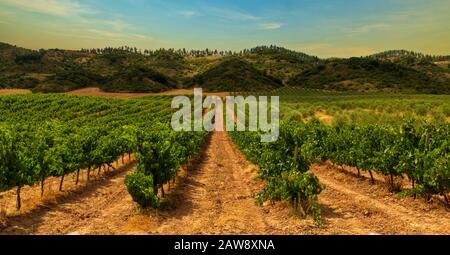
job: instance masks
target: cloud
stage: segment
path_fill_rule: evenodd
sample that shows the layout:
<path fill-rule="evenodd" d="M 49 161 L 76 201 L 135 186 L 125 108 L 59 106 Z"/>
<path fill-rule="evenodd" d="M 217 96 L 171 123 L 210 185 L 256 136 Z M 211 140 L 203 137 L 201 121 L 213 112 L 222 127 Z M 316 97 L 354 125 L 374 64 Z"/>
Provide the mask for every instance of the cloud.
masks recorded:
<path fill-rule="evenodd" d="M 108 31 L 104 30 L 94 29 L 88 29 L 87 31 L 94 36 L 98 37 L 102 37 L 112 39 L 136 39 L 149 41 L 153 40 L 153 38 L 146 35 L 140 34 L 126 34 Z"/>
<path fill-rule="evenodd" d="M 352 30 L 353 33 L 366 33 L 370 32 L 374 30 L 381 30 L 386 29 L 390 27 L 390 25 L 382 23 L 376 23 L 374 24 L 370 24 L 358 27 Z"/>
<path fill-rule="evenodd" d="M 234 21 L 244 21 L 257 20 L 261 19 L 260 17 L 249 14 L 241 11 L 230 9 L 221 9 L 217 8 L 213 7 L 215 8 L 209 8 L 205 11 L 211 15 L 225 20 Z"/>
<path fill-rule="evenodd" d="M 260 24 L 258 25 L 259 29 L 264 30 L 272 30 L 279 29 L 284 25 L 280 23 L 272 22 L 274 23 L 266 23 Z"/>
<path fill-rule="evenodd" d="M 198 14 L 194 11 L 190 10 L 186 10 L 184 11 L 179 11 L 178 14 L 185 17 L 191 17 L 196 15 Z"/>
<path fill-rule="evenodd" d="M 153 38 L 146 35 L 138 34 L 132 34 L 131 36 L 138 39 L 145 40 L 153 40 Z"/>
<path fill-rule="evenodd" d="M 115 38 L 119 38 L 124 36 L 122 34 L 108 31 L 95 29 L 88 29 L 87 31 L 92 34 L 93 34 L 104 37 Z"/>
<path fill-rule="evenodd" d="M 88 7 L 79 3 L 78 1 L 60 0 L 61 1 L 53 0 L 0 0 L 0 4 L 1 3 L 18 8 L 31 12 L 41 13 L 49 15 L 63 17 L 67 17 L 78 16 L 84 14 L 95 14 L 96 12 L 92 10 Z"/>
<path fill-rule="evenodd" d="M 130 25 L 126 23 L 121 20 L 105 20 L 101 22 L 109 26 L 110 26 L 116 31 L 121 31 L 125 28 L 129 26 Z"/>

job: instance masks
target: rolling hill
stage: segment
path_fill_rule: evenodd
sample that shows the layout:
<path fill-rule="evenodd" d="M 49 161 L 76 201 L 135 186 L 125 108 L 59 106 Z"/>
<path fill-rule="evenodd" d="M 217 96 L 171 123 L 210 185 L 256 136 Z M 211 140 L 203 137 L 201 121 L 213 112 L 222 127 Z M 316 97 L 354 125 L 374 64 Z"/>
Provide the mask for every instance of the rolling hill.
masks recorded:
<path fill-rule="evenodd" d="M 318 58 L 307 54 L 290 50 L 281 47 L 271 46 L 259 46 L 243 52 L 242 58 L 248 62 L 253 64 L 256 68 L 264 72 L 281 80 L 285 83 L 292 77 L 302 72 L 303 71 L 311 68 L 322 61 Z"/>
<path fill-rule="evenodd" d="M 259 91 L 272 90 L 283 86 L 282 82 L 276 78 L 272 77 L 257 69 L 249 63 L 243 60 L 235 58 L 232 58 L 219 63 L 206 71 L 193 77 L 187 84 L 190 87 L 198 86 L 208 91 Z"/>
<path fill-rule="evenodd" d="M 442 77 L 442 79 L 437 77 L 436 71 L 432 71 L 430 75 L 422 69 L 400 64 L 395 62 L 381 60 L 369 57 L 363 58 L 337 59 L 327 61 L 303 72 L 291 78 L 287 83 L 291 86 L 298 86 L 308 88 L 343 91 L 373 91 L 378 90 L 427 93 L 450 93 L 450 80 Z"/>
<path fill-rule="evenodd" d="M 110 81 L 105 82 L 101 87 L 103 91 L 110 92 L 152 92 L 154 93 L 176 88 L 176 81 L 163 74 L 148 67 L 142 66 L 134 66 L 116 73 L 115 75 L 110 78 Z"/>
<path fill-rule="evenodd" d="M 276 46 L 260 46 L 238 52 L 210 50 L 184 50 L 164 49 L 143 51 L 130 47 L 72 50 L 51 49 L 35 51 L 0 42 L 0 88 L 9 88 L 30 89 L 36 92 L 64 92 L 89 87 L 97 87 L 108 92 L 159 92 L 177 88 L 202 87 L 207 91 L 243 91 L 270 90 L 285 85 L 319 89 L 345 91 L 369 91 L 380 90 L 419 93 L 450 93 L 450 56 L 432 56 L 404 50 L 396 50 L 383 52 L 366 57 L 342 59 L 322 59 L 299 52 Z"/>

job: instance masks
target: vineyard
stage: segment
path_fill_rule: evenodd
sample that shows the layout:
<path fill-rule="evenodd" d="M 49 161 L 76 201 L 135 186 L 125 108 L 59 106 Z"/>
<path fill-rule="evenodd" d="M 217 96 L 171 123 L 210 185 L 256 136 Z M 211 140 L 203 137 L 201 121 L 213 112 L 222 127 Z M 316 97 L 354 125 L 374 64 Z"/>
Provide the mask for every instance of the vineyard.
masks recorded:
<path fill-rule="evenodd" d="M 277 199 L 286 198 L 297 203 L 303 201 L 304 206 L 300 206 L 303 214 L 308 210 L 312 210 L 319 220 L 320 216 L 316 204 L 317 196 L 321 191 L 319 180 L 307 172 L 313 163 L 330 159 L 335 165 L 355 167 L 358 171 L 358 178 L 361 170 L 369 172 L 372 184 L 374 184 L 373 171 L 385 176 L 390 192 L 401 192 L 401 179 L 406 178 L 411 182 L 411 189 L 405 191 L 408 195 L 421 196 L 442 195 L 446 204 L 450 205 L 449 195 L 450 189 L 450 145 L 450 125 L 441 126 L 429 125 L 418 128 L 407 122 L 399 127 L 371 125 L 360 126 L 350 125 L 335 127 L 329 127 L 317 121 L 301 125 L 294 122 L 283 123 L 280 127 L 280 139 L 275 143 L 261 143 L 258 134 L 232 132 L 232 137 L 250 160 L 258 164 L 261 168 L 262 177 L 269 179 L 269 184 L 261 195 L 266 198 Z"/>
<path fill-rule="evenodd" d="M 353 167 L 357 169 L 359 177 L 361 171 L 366 171 L 370 174 L 372 183 L 374 183 L 372 171 L 377 172 L 386 177 L 388 189 L 393 192 L 400 192 L 402 179 L 409 179 L 412 188 L 401 193 L 415 196 L 420 195 L 428 197 L 434 194 L 441 195 L 445 202 L 449 205 L 450 179 L 449 153 L 450 149 L 450 102 L 448 96 L 424 95 L 394 95 L 378 93 L 364 95 L 356 93 L 343 93 L 332 95 L 328 92 L 309 91 L 305 93 L 291 88 L 286 89 L 277 93 L 284 99 L 280 109 L 283 114 L 282 118 L 291 126 L 306 125 L 314 130 L 312 139 L 316 142 L 316 156 L 320 161 L 329 160 L 337 165 Z"/>
<path fill-rule="evenodd" d="M 207 134 L 201 133 L 173 132 L 168 124 L 172 111 L 168 106 L 170 98 L 158 97 L 146 100 L 128 100 L 124 101 L 93 98 L 83 98 L 72 96 L 50 95 L 29 95 L 25 96 L 8 96 L 0 98 L 1 119 L 0 134 L 1 143 L 0 170 L 0 190 L 4 191 L 13 188 L 17 188 L 17 210 L 21 207 L 20 191 L 23 186 L 40 183 L 43 196 L 45 182 L 48 177 L 61 177 L 59 190 L 63 190 L 64 176 L 76 172 L 76 182 L 78 184 L 80 169 L 87 169 L 88 181 L 92 171 L 110 170 L 114 162 L 127 155 L 136 154 L 137 160 L 137 171 L 129 175 L 126 182 L 132 196 L 143 206 L 148 206 L 142 199 L 143 195 L 145 201 L 153 201 L 152 206 L 158 206 L 158 189 L 168 182 L 176 175 L 180 165 L 186 162 L 189 156 L 197 152 Z M 144 189 L 146 184 L 152 189 Z"/>
<path fill-rule="evenodd" d="M 146 236 L 146 251 L 165 250 L 172 254 L 288 254 L 288 242 L 300 253 L 303 247 L 299 240 L 308 235 L 325 247 L 318 236 L 349 235 L 383 236 L 400 235 L 450 235 L 450 4 L 450 0 L 312 1 L 225 1 L 61 0 L 0 0 L 0 237 L 52 235 L 77 236 Z M 333 249 L 350 247 L 332 236 Z M 398 249 L 415 248 L 419 245 L 402 245 L 397 239 Z M 381 245 L 365 245 L 357 241 L 368 249 L 385 247 Z M 425 247 L 444 247 L 420 242 Z M 128 250 L 144 246 L 122 246 Z M 26 245 L 13 245 L 16 251 Z"/>
<path fill-rule="evenodd" d="M 416 197 L 421 196 L 430 199 L 432 195 L 442 196 L 446 205 L 450 207 L 450 124 L 434 121 L 426 121 L 410 118 L 394 124 L 389 123 L 377 124 L 362 124 L 355 121 L 339 122 L 329 126 L 314 117 L 307 121 L 298 121 L 285 117 L 280 126 L 280 138 L 274 143 L 261 143 L 259 132 L 229 132 L 232 138 L 249 160 L 260 166 L 261 176 L 268 181 L 267 187 L 257 196 L 260 201 L 270 199 L 290 201 L 294 208 L 302 215 L 312 214 L 317 223 L 322 224 L 320 213 L 320 208 L 317 204 L 317 199 L 323 188 L 319 180 L 314 174 L 308 171 L 314 163 L 330 161 L 335 165 L 357 168 L 357 177 L 361 177 L 361 171 L 369 172 L 371 184 L 375 184 L 373 172 L 377 172 L 385 178 L 389 192 L 399 192 L 404 195 Z M 411 188 L 402 190 L 403 179 L 410 180 Z"/>
<path fill-rule="evenodd" d="M 56 233 L 139 233 L 170 234 L 270 233 L 274 234 L 299 233 L 366 233 L 372 231 L 383 233 L 447 233 L 449 228 L 442 221 L 450 218 L 448 212 L 450 185 L 450 125 L 446 120 L 447 96 L 404 95 L 394 98 L 387 95 L 361 95 L 287 89 L 276 92 L 281 96 L 281 118 L 279 139 L 272 143 L 261 143 L 261 132 L 174 132 L 169 124 L 174 110 L 169 107 L 172 97 L 158 96 L 120 100 L 116 99 L 52 94 L 9 95 L 0 97 L 0 199 L 8 200 L 15 194 L 16 211 L 8 219 L 10 225 L 0 233 L 55 233 L 54 229 L 61 229 Z M 56 190 L 68 199 L 48 205 L 44 200 L 42 209 L 22 210 L 22 194 L 31 190 L 44 198 L 57 179 Z M 215 115 L 216 124 L 223 123 L 222 116 Z M 104 182 L 97 179 L 102 170 L 105 174 Z M 331 120 L 317 116 L 317 112 L 328 115 Z M 62 193 L 66 187 L 77 193 Z M 426 206 L 426 212 L 414 209 Z M 443 116 L 436 118 L 438 111 Z"/>

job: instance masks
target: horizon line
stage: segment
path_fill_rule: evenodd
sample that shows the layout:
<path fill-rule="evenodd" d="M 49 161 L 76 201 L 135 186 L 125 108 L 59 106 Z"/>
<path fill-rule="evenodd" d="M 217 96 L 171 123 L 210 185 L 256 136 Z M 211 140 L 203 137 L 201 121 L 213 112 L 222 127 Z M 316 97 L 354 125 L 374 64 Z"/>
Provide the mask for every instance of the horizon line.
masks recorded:
<path fill-rule="evenodd" d="M 194 49 L 194 48 L 158 48 L 141 48 L 133 46 L 124 45 L 116 47 L 110 46 L 86 48 L 43 48 L 41 47 L 37 48 L 20 46 L 20 45 L 8 42 L 0 41 L 0 43 L 7 44 L 15 47 L 37 51 L 42 50 L 53 50 L 76 51 L 80 51 L 84 49 L 103 49 L 108 48 L 117 49 L 123 47 L 135 48 L 141 51 L 147 50 L 151 50 L 155 51 L 158 50 L 163 49 L 167 50 L 172 49 L 176 51 L 186 49 L 186 51 L 194 51 L 198 50 L 200 51 L 208 49 L 214 51 L 216 50 L 220 52 L 229 52 L 238 53 L 245 50 L 253 49 L 259 47 L 268 47 L 273 46 L 284 49 L 289 50 L 294 52 L 308 55 L 308 56 L 326 60 L 327 59 L 340 59 L 364 57 L 369 57 L 377 54 L 384 53 L 390 51 L 403 51 L 416 53 L 421 54 L 425 56 L 436 57 L 445 57 L 450 56 L 450 53 L 446 54 L 430 54 L 415 50 L 404 49 L 388 49 L 375 52 L 375 53 L 363 55 L 354 55 L 343 57 L 321 57 L 318 55 L 310 54 L 305 51 L 300 50 L 292 49 L 274 44 L 264 45 L 257 45 L 249 48 L 245 48 L 238 50 L 229 50 L 213 48 Z"/>

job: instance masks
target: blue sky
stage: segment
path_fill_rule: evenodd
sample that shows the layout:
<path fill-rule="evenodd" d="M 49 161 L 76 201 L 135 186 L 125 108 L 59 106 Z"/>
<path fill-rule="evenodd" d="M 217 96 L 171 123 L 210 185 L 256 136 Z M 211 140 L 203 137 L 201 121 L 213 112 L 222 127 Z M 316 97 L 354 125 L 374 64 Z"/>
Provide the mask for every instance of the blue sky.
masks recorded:
<path fill-rule="evenodd" d="M 450 0 L 300 0 L 296 1 L 282 0 L 275 1 L 237 0 L 223 1 L 189 0 L 4 0 L 0 0 L 0 40 L 30 48 L 59 48 L 74 49 L 96 47 L 129 45 L 141 48 L 215 48 L 223 50 L 238 50 L 264 44 L 274 44 L 324 57 L 336 56 L 340 57 L 365 55 L 388 49 L 408 49 L 434 54 L 450 54 Z"/>

